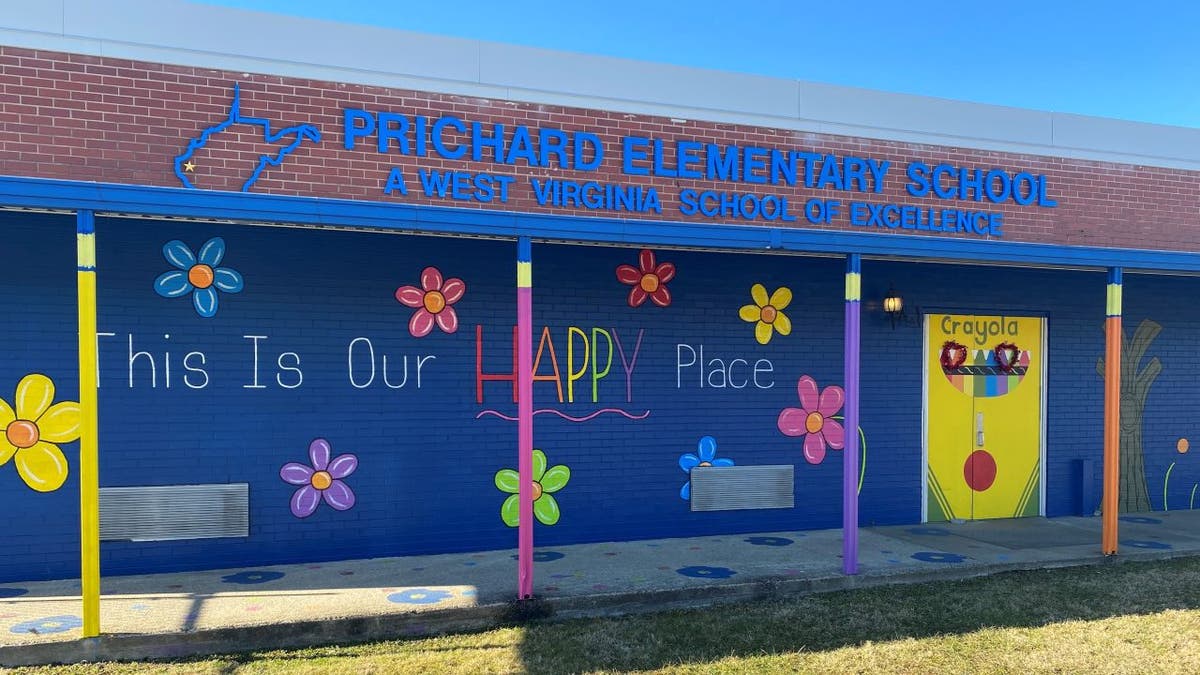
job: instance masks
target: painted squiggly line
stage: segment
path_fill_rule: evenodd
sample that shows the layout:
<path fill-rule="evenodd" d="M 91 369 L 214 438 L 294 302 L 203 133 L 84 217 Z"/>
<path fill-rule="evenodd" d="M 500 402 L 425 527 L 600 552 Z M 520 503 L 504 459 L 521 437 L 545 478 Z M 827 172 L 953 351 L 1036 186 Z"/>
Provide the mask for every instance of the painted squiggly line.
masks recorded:
<path fill-rule="evenodd" d="M 651 412 L 648 409 L 639 415 L 632 414 L 624 410 L 613 408 L 606 408 L 594 412 L 584 417 L 573 417 L 555 409 L 539 409 L 532 412 L 534 416 L 543 413 L 553 413 L 569 421 L 579 423 L 588 421 L 604 413 L 613 413 L 621 415 L 631 420 L 641 420 L 647 418 Z M 518 421 L 517 417 L 506 415 L 496 410 L 483 410 L 475 418 L 479 419 L 486 415 L 493 415 L 499 418 L 509 421 Z"/>

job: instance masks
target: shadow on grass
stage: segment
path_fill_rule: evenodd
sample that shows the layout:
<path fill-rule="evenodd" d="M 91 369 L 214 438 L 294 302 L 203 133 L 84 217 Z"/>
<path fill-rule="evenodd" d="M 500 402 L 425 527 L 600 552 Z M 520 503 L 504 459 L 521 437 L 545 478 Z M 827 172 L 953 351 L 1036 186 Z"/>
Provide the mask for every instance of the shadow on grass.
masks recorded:
<path fill-rule="evenodd" d="M 523 666 L 534 672 L 650 669 L 683 664 L 703 664 L 729 657 L 747 657 L 804 652 L 821 652 L 862 644 L 970 633 L 989 627 L 1004 628 L 1037 627 L 1060 622 L 1154 613 L 1166 610 L 1200 608 L 1200 557 L 1162 562 L 1111 564 L 1093 567 L 1008 573 L 977 579 L 863 589 L 706 608 L 622 617 L 530 625 L 519 647 Z"/>

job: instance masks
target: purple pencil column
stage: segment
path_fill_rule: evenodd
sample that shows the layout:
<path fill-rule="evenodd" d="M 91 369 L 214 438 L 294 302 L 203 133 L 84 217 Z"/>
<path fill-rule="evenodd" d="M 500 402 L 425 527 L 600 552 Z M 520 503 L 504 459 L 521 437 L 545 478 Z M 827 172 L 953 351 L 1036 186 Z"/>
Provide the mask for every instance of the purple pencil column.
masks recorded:
<path fill-rule="evenodd" d="M 859 419 L 861 261 L 860 254 L 848 254 L 846 262 L 845 287 L 844 387 L 845 397 L 845 428 L 846 440 L 843 452 L 843 572 L 848 575 L 857 574 L 858 527 Z"/>
<path fill-rule="evenodd" d="M 518 445 L 519 501 L 518 553 L 518 599 L 530 599 L 533 595 L 533 459 L 532 342 L 532 292 L 531 241 L 529 237 L 520 237 L 518 241 L 517 264 L 517 312 L 518 340 L 517 357 L 518 379 Z"/>

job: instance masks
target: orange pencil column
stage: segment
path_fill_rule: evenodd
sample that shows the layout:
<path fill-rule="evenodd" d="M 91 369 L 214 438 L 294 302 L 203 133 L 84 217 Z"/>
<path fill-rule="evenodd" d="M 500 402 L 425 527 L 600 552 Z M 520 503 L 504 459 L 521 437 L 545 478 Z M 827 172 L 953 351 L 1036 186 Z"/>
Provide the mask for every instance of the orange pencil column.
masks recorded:
<path fill-rule="evenodd" d="M 1118 548 L 1118 510 L 1120 443 L 1121 353 L 1122 343 L 1122 268 L 1115 267 L 1108 270 L 1106 324 L 1104 419 L 1104 468 L 1102 508 L 1102 551 L 1104 555 L 1115 555 Z"/>

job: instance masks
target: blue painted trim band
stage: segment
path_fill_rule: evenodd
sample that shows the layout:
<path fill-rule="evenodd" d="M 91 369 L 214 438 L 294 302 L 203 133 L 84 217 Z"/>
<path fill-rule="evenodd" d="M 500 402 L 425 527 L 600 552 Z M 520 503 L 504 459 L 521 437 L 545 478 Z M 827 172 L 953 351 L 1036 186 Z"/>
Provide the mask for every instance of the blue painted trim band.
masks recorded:
<path fill-rule="evenodd" d="M 89 210 L 79 210 L 76 217 L 77 227 L 77 234 L 93 234 L 95 230 L 95 224 L 94 213 Z"/>
<path fill-rule="evenodd" d="M 1108 284 L 1122 284 L 1123 272 L 1121 267 L 1113 267 L 1108 270 Z"/>
<path fill-rule="evenodd" d="M 1129 270 L 1185 272 L 1200 272 L 1200 253 L 1087 247 L 858 232 L 808 230 L 802 229 L 532 214 L 304 197 L 109 184 L 20 177 L 0 177 L 0 205 L 32 208 L 83 209 L 154 216 L 168 216 L 253 221 L 315 226 L 355 227 L 434 234 L 464 234 L 512 239 L 522 235 L 540 239 L 649 246 L 676 246 L 767 251 L 778 250 L 844 255 L 847 250 L 869 255 L 906 257 L 914 259 L 1012 263 L 1102 268 L 1119 266 Z"/>
<path fill-rule="evenodd" d="M 522 236 L 518 238 L 518 251 L 517 256 L 518 262 L 531 262 L 531 238 L 527 236 Z"/>
<path fill-rule="evenodd" d="M 846 259 L 847 264 L 846 269 L 846 274 L 861 274 L 861 255 L 858 253 L 848 253 Z"/>

